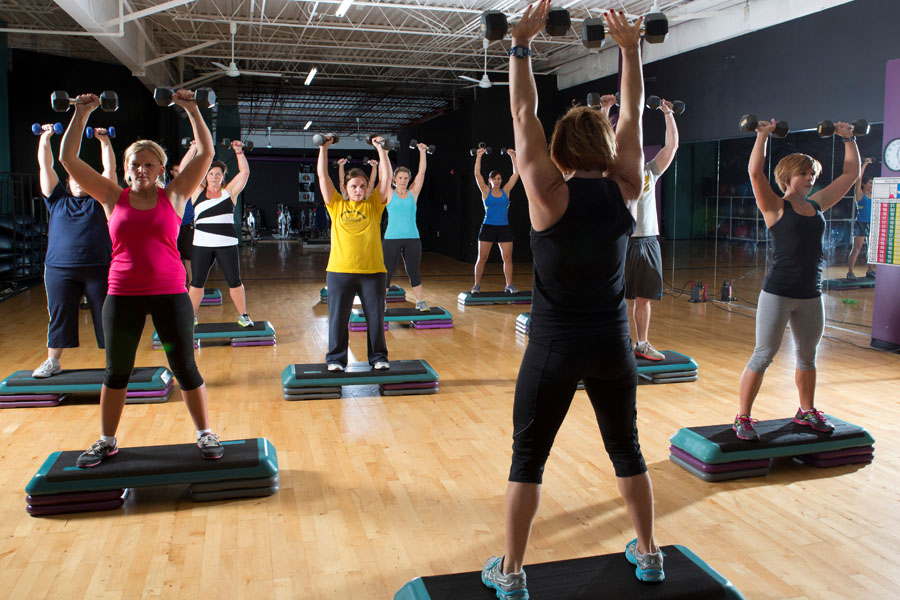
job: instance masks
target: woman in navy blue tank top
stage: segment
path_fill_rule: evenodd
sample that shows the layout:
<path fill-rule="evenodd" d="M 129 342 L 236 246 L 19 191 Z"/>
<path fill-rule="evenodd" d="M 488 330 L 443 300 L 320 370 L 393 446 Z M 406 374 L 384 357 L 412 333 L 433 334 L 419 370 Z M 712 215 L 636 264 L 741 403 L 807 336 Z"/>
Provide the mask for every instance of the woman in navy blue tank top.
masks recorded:
<path fill-rule="evenodd" d="M 748 169 L 756 202 L 771 236 L 774 252 L 772 264 L 764 280 L 757 308 L 755 349 L 741 377 L 739 392 L 739 410 L 732 427 L 739 439 L 755 441 L 760 438 L 750 415 L 752 406 L 760 389 L 766 369 L 779 349 L 786 325 L 790 324 L 796 352 L 795 382 L 798 389 L 800 407 L 794 417 L 794 423 L 824 432 L 833 432 L 834 426 L 814 405 L 816 378 L 816 349 L 824 330 L 824 310 L 821 296 L 824 261 L 823 245 L 825 224 L 824 213 L 843 198 L 859 176 L 860 160 L 851 125 L 841 122 L 835 123 L 835 134 L 842 138 L 844 149 L 843 172 L 826 187 L 811 195 L 816 180 L 821 171 L 821 164 L 811 156 L 795 153 L 781 159 L 775 169 L 775 179 L 784 197 L 774 193 L 765 169 L 767 140 L 777 123 L 773 120 L 758 124 L 757 136 L 749 161 Z"/>
<path fill-rule="evenodd" d="M 635 359 L 630 345 L 624 282 L 625 251 L 635 223 L 628 209 L 641 197 L 643 160 L 641 138 L 643 91 L 640 51 L 640 18 L 630 25 L 622 12 L 605 13 L 609 33 L 622 50 L 621 110 L 616 133 L 602 111 L 582 106 L 572 108 L 556 123 L 549 152 L 543 127 L 536 115 L 537 95 L 529 55 L 530 41 L 544 28 L 550 1 L 544 0 L 528 8 L 513 32 L 510 65 L 510 101 L 520 171 L 528 200 L 535 274 L 531 334 L 517 379 L 513 412 L 513 454 L 506 494 L 506 555 L 488 559 L 482 570 L 482 582 L 505 598 L 528 598 L 523 565 L 532 523 L 540 501 L 543 470 L 557 432 L 567 413 L 579 380 L 583 380 L 637 537 L 626 546 L 625 558 L 635 566 L 639 581 L 663 581 L 662 553 L 654 541 L 653 493 L 650 478 L 638 443 L 635 394 L 637 380 Z"/>
<path fill-rule="evenodd" d="M 494 242 L 499 245 L 503 262 L 506 293 L 516 293 L 517 291 L 512 282 L 513 268 L 512 258 L 513 242 L 513 235 L 508 219 L 509 194 L 519 179 L 515 150 L 508 148 L 507 153 L 511 160 L 513 172 L 507 183 L 503 185 L 501 172 L 495 170 L 490 172 L 488 177 L 489 185 L 481 175 L 481 161 L 486 149 L 478 147 L 474 168 L 475 179 L 480 191 L 485 210 L 485 217 L 478 236 L 479 244 L 474 276 L 475 280 L 471 293 L 480 293 L 480 285 L 485 265 Z"/>

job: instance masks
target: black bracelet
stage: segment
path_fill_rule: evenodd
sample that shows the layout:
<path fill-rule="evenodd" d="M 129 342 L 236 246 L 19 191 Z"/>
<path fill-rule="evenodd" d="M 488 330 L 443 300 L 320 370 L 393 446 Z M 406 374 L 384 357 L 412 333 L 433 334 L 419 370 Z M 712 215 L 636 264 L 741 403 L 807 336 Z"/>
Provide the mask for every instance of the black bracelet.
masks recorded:
<path fill-rule="evenodd" d="M 845 137 L 843 141 L 846 143 L 847 142 L 855 142 L 856 140 L 856 135 L 852 136 L 846 138 Z"/>

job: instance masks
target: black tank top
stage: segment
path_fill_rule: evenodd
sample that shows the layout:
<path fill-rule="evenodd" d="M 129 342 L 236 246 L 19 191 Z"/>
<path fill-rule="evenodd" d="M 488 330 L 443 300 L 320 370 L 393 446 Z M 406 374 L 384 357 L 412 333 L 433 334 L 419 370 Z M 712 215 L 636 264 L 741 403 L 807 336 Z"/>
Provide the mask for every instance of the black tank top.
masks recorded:
<path fill-rule="evenodd" d="M 774 249 L 772 265 L 763 283 L 763 290 L 772 294 L 795 299 L 806 299 L 820 297 L 822 288 L 822 273 L 824 265 L 823 245 L 824 241 L 825 219 L 820 207 L 813 201 L 807 200 L 816 210 L 815 216 L 805 216 L 797 214 L 789 201 L 784 201 L 784 210 L 781 219 L 768 229 Z"/>
<path fill-rule="evenodd" d="M 567 182 L 569 193 L 568 207 L 560 220 L 546 231 L 531 231 L 531 243 L 534 265 L 534 286 L 530 340 L 547 341 L 609 334 L 628 335 L 628 323 L 624 291 L 624 260 L 628 239 L 634 230 L 635 222 L 623 200 L 618 184 L 608 179 L 573 178 Z"/>

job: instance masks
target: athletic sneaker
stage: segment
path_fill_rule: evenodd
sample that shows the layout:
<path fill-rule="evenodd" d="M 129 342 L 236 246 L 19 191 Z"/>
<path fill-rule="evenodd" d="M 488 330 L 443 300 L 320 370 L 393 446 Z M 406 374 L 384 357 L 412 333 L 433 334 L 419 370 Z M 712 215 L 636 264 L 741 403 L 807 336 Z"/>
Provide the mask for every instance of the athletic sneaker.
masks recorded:
<path fill-rule="evenodd" d="M 634 347 L 634 353 L 635 355 L 649 360 L 660 361 L 665 359 L 665 355 L 661 352 L 657 350 L 647 341 L 636 344 Z"/>
<path fill-rule="evenodd" d="M 34 378 L 46 378 L 58 373 L 61 371 L 60 361 L 57 359 L 47 358 L 38 368 L 33 371 L 32 376 Z"/>
<path fill-rule="evenodd" d="M 754 424 L 758 423 L 758 419 L 753 419 L 748 415 L 736 415 L 735 420 L 732 427 L 738 438 L 747 441 L 756 441 L 760 438 Z"/>
<path fill-rule="evenodd" d="M 423 300 L 417 300 L 415 306 L 416 310 L 424 312 L 426 312 L 430 310 L 428 304 Z"/>
<path fill-rule="evenodd" d="M 526 600 L 530 597 L 526 586 L 526 575 L 524 569 L 518 573 L 503 574 L 502 569 L 503 557 L 498 557 L 492 556 L 486 562 L 482 570 L 481 576 L 483 584 L 489 588 L 495 590 L 497 598 L 503 600 L 509 599 Z"/>
<path fill-rule="evenodd" d="M 641 554 L 637 548 L 637 538 L 636 538 L 626 545 L 625 555 L 628 562 L 636 566 L 635 570 L 635 574 L 638 580 L 644 582 L 656 583 L 661 582 L 665 579 L 663 568 L 663 554 L 661 549 L 654 553 Z"/>
<path fill-rule="evenodd" d="M 338 363 L 329 363 L 327 366 L 327 370 L 330 372 L 339 372 L 344 371 L 344 366 Z"/>
<path fill-rule="evenodd" d="M 848 272 L 846 276 L 846 280 L 851 281 L 855 281 L 857 278 L 853 272 Z"/>
<path fill-rule="evenodd" d="M 224 454 L 224 448 L 220 442 L 216 434 L 212 433 L 208 433 L 198 437 L 197 444 L 200 449 L 203 458 L 212 460 L 221 458 Z"/>
<path fill-rule="evenodd" d="M 90 448 L 81 454 L 76 460 L 76 466 L 80 468 L 85 468 L 97 466 L 107 457 L 115 455 L 118 451 L 117 444 L 111 446 L 105 441 L 101 439 L 93 444 Z"/>
<path fill-rule="evenodd" d="M 390 367 L 389 362 L 385 361 L 376 361 L 373 366 L 374 370 L 389 370 Z"/>
<path fill-rule="evenodd" d="M 506 285 L 505 288 L 504 292 L 507 294 L 514 294 L 518 293 L 518 292 L 517 288 L 513 285 Z"/>
<path fill-rule="evenodd" d="M 254 322 L 246 312 L 238 317 L 237 321 L 240 326 L 245 327 L 250 327 L 254 326 Z"/>
<path fill-rule="evenodd" d="M 198 317 L 195 315 L 194 314 L 193 321 L 193 326 L 196 328 L 198 326 L 199 322 Z"/>
<path fill-rule="evenodd" d="M 829 433 L 834 431 L 835 427 L 825 416 L 822 412 L 814 409 L 806 413 L 802 409 L 799 409 L 793 420 L 797 424 L 808 426 L 817 431 Z"/>
<path fill-rule="evenodd" d="M 480 284 L 475 284 L 471 289 L 471 294 L 476 294 L 481 292 Z"/>
<path fill-rule="evenodd" d="M 867 270 L 865 277 L 868 278 L 875 279 L 876 275 L 876 271 L 874 270 L 869 270 L 868 272 Z"/>

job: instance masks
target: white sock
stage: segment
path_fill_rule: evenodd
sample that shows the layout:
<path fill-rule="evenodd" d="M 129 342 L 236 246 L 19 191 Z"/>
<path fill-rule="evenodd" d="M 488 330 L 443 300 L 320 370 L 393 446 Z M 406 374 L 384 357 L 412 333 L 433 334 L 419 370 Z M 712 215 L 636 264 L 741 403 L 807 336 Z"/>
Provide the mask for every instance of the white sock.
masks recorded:
<path fill-rule="evenodd" d="M 55 366 L 60 364 L 60 358 L 48 357 L 48 360 Z"/>
<path fill-rule="evenodd" d="M 116 438 L 115 436 L 111 436 L 101 435 L 101 440 L 105 442 L 111 447 L 116 447 Z"/>
<path fill-rule="evenodd" d="M 197 430 L 197 439 L 199 439 L 204 435 L 213 433 L 211 429 L 204 429 L 202 430 Z"/>

